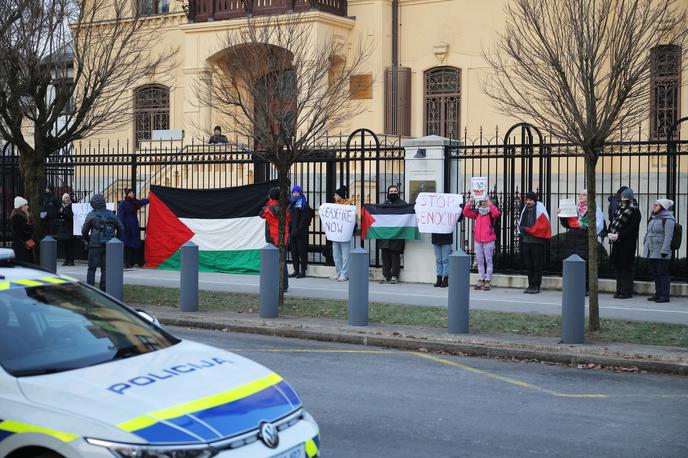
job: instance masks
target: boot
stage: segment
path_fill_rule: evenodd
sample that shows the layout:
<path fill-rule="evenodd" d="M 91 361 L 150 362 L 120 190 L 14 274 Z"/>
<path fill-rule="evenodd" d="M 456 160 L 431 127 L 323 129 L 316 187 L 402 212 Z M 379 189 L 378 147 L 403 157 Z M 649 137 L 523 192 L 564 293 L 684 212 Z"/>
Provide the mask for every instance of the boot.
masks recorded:
<path fill-rule="evenodd" d="M 440 287 L 442 283 L 442 276 L 437 276 L 436 279 L 437 277 L 436 283 L 432 286 L 436 287 Z"/>
<path fill-rule="evenodd" d="M 478 281 L 474 287 L 474 290 L 482 290 L 483 288 L 484 280 L 478 280 Z"/>
<path fill-rule="evenodd" d="M 303 270 L 295 276 L 297 277 L 295 278 L 305 278 L 306 276 L 305 270 Z"/>
<path fill-rule="evenodd" d="M 294 278 L 298 276 L 298 272 L 299 271 L 295 270 L 290 274 L 287 276 L 290 278 Z"/>
<path fill-rule="evenodd" d="M 491 282 L 490 280 L 486 280 L 483 285 L 483 290 L 485 291 L 489 291 L 491 288 Z"/>
<path fill-rule="evenodd" d="M 444 287 L 448 287 L 448 277 L 444 277 L 443 276 L 442 281 L 440 286 L 444 288 Z"/>

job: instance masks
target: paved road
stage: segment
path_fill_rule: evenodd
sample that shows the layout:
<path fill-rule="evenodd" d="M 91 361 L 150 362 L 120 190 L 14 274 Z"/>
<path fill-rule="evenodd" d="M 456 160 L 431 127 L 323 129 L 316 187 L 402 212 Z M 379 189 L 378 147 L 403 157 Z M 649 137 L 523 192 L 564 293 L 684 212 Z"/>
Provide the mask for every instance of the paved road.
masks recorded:
<path fill-rule="evenodd" d="M 320 424 L 324 457 L 441 457 L 606 456 L 639 457 L 643 456 L 688 457 L 688 377 L 619 373 L 485 359 L 401 352 L 369 347 L 359 347 L 281 338 L 177 328 L 170 328 L 176 335 L 234 351 L 264 364 L 288 379 L 301 395 L 305 405 Z"/>
<path fill-rule="evenodd" d="M 608 318 L 688 324 L 688 298 L 672 298 L 672 302 L 665 304 L 656 304 L 647 301 L 645 296 L 639 296 L 629 300 L 614 300 L 610 294 L 601 294 L 600 299 L 600 313 L 603 318 Z M 471 291 L 471 307 L 478 310 L 509 311 L 548 314 L 559 314 L 561 310 L 561 291 L 544 291 L 538 295 L 524 295 L 521 290 L 502 288 L 495 288 L 489 292 Z M 430 306 L 447 306 L 447 290 L 424 284 L 405 283 L 396 285 L 382 285 L 370 282 L 370 300 L 377 302 Z M 325 279 L 309 278 L 290 280 L 289 296 L 347 300 L 348 296 L 348 283 L 337 283 Z M 208 290 L 258 294 L 259 276 L 210 273 L 200 273 L 200 288 Z M 125 272 L 125 282 L 129 284 L 168 287 L 179 287 L 179 272 L 145 269 L 139 269 Z M 60 272 L 85 280 L 86 269 L 84 265 L 74 267 L 60 268 Z"/>

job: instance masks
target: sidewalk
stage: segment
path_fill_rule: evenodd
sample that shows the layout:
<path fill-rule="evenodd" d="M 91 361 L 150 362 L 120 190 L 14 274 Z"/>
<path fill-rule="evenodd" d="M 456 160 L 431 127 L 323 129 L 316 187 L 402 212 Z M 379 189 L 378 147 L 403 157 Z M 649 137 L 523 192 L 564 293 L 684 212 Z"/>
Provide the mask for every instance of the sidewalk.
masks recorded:
<path fill-rule="evenodd" d="M 576 366 L 585 365 L 595 365 L 627 371 L 644 371 L 688 375 L 688 350 L 680 348 L 627 344 L 611 344 L 595 342 L 577 345 L 559 344 L 559 338 L 538 337 L 514 335 L 504 336 L 476 335 L 451 335 L 438 328 L 374 324 L 366 327 L 352 327 L 342 320 L 315 319 L 288 317 L 266 320 L 257 316 L 220 311 L 186 313 L 169 307 L 145 306 L 146 310 L 156 316 L 164 325 L 192 327 L 221 330 L 227 332 L 241 332 L 333 342 L 394 348 L 408 351 L 437 352 L 552 362 Z"/>
<path fill-rule="evenodd" d="M 688 324 L 688 297 L 672 298 L 670 303 L 658 304 L 646 300 L 648 296 L 637 296 L 632 299 L 622 300 L 613 299 L 612 294 L 600 294 L 600 316 L 604 318 Z M 471 290 L 471 308 L 478 310 L 549 314 L 561 314 L 561 292 L 554 290 L 544 290 L 538 295 L 524 295 L 521 289 L 496 287 L 487 292 Z M 381 285 L 371 280 L 369 292 L 370 302 L 377 302 L 424 306 L 447 306 L 447 288 L 433 288 L 432 285 L 412 283 L 388 284 Z M 315 298 L 348 300 L 348 283 L 340 283 L 321 278 L 308 277 L 301 279 L 290 279 L 290 286 L 288 296 Z M 199 287 L 204 290 L 257 294 L 259 289 L 259 277 L 254 275 L 244 275 L 209 273 L 200 273 Z M 137 269 L 124 272 L 125 284 L 179 288 L 179 272 L 145 269 Z M 59 267 L 59 272 L 83 280 L 86 276 L 86 265 L 78 265 L 74 267 Z"/>

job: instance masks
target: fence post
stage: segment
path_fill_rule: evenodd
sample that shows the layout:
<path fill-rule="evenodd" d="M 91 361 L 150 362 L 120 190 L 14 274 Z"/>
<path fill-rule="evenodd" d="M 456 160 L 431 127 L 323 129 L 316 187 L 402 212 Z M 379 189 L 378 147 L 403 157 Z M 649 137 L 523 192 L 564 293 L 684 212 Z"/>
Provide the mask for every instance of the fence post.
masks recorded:
<path fill-rule="evenodd" d="M 260 260 L 260 285 L 259 289 L 260 315 L 261 318 L 277 318 L 279 315 L 279 277 L 279 249 L 273 245 L 268 243 L 261 249 Z"/>
<path fill-rule="evenodd" d="M 194 312 L 198 311 L 199 263 L 199 247 L 193 242 L 188 240 L 181 248 L 180 296 L 180 306 L 182 312 Z"/>
<path fill-rule="evenodd" d="M 348 324 L 352 326 L 368 326 L 369 312 L 369 258 L 367 250 L 360 248 L 355 248 L 350 251 L 348 264 L 349 274 L 348 307 Z"/>
<path fill-rule="evenodd" d="M 105 273 L 106 277 L 106 293 L 115 298 L 121 301 L 123 300 L 123 243 L 118 238 L 114 237 L 105 244 L 106 252 L 106 269 Z"/>
<path fill-rule="evenodd" d="M 57 242 L 54 238 L 48 235 L 40 241 L 40 263 L 41 267 L 54 273 L 57 273 Z"/>
<path fill-rule="evenodd" d="M 586 264 L 586 262 L 580 256 L 573 254 L 563 261 L 562 315 L 561 316 L 561 331 L 562 343 L 569 344 L 584 343 L 585 315 Z"/>
<path fill-rule="evenodd" d="M 464 251 L 459 250 L 449 255 L 449 280 L 448 303 L 448 332 L 452 334 L 465 334 L 469 333 L 469 323 L 470 271 L 470 258 Z"/>

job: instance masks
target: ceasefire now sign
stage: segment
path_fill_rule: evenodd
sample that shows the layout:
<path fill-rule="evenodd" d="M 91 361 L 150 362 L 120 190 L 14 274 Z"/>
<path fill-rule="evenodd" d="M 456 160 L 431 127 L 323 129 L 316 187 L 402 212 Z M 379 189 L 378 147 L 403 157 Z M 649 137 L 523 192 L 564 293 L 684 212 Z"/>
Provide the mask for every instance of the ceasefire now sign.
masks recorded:
<path fill-rule="evenodd" d="M 347 242 L 351 240 L 356 222 L 356 206 L 352 205 L 345 205 L 326 203 L 319 206 L 319 215 L 327 240 L 338 242 Z"/>

